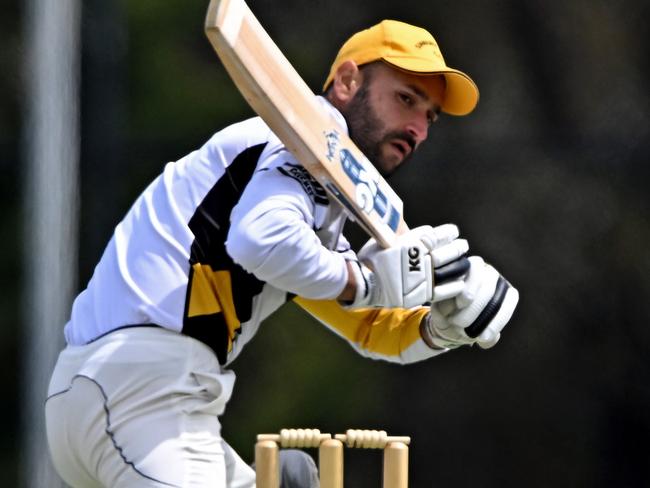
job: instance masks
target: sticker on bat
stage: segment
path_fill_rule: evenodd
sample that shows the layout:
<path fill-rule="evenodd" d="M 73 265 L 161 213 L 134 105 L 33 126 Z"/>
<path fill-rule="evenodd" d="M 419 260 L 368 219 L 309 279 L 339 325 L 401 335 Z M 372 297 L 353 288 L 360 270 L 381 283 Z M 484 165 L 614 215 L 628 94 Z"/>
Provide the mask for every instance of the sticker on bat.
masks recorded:
<path fill-rule="evenodd" d="M 371 178 L 369 174 L 356 159 L 347 149 L 340 150 L 340 158 L 341 164 L 345 172 L 355 184 L 356 194 L 356 202 L 363 211 L 369 214 L 374 209 L 380 217 L 393 231 L 397 230 L 399 224 L 400 214 L 390 203 L 375 181 Z"/>
<path fill-rule="evenodd" d="M 340 137 L 338 132 L 335 130 L 324 133 L 326 138 L 327 148 L 326 158 L 331 162 L 334 158 L 336 154 L 336 150 L 339 144 Z"/>
<path fill-rule="evenodd" d="M 355 186 L 355 202 L 362 211 L 369 214 L 374 210 L 387 225 L 394 231 L 396 231 L 400 220 L 400 213 L 395 207 L 391 205 L 383 191 L 379 188 L 378 184 L 356 159 L 349 150 L 343 148 L 338 151 L 339 161 L 344 171 Z M 325 133 L 327 144 L 327 158 L 330 162 L 335 158 L 339 143 L 339 134 L 334 130 Z"/>

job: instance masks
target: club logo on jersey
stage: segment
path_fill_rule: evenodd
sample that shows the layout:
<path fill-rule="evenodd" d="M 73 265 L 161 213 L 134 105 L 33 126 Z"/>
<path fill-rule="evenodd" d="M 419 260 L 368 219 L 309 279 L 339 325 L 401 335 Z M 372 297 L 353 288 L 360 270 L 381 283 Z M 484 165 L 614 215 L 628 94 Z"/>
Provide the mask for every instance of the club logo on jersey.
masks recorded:
<path fill-rule="evenodd" d="M 304 167 L 286 162 L 285 165 L 278 168 L 281 173 L 294 179 L 300 183 L 304 190 L 316 204 L 325 205 L 329 205 L 329 200 L 326 192 L 322 186 L 314 179 Z"/>
<path fill-rule="evenodd" d="M 337 155 L 343 170 L 355 186 L 355 204 L 364 212 L 369 214 L 374 210 L 387 225 L 395 232 L 399 224 L 400 213 L 388 200 L 384 192 L 380 189 L 377 181 L 373 180 L 372 176 L 352 154 L 348 149 L 339 149 L 340 141 L 340 135 L 335 129 L 324 133 L 327 147 L 326 157 L 329 161 L 333 161 Z M 342 202 L 349 207 L 347 201 Z"/>

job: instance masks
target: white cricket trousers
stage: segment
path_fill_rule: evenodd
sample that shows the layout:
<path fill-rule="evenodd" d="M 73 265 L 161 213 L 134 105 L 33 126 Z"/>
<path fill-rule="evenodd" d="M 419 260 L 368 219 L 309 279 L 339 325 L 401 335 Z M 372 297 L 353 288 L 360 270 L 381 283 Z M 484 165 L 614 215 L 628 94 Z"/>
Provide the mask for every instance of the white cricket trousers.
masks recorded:
<path fill-rule="evenodd" d="M 87 345 L 66 347 L 60 354 L 51 379 L 45 409 L 48 442 L 54 465 L 65 482 L 75 488 L 98 487 L 114 488 L 167 487 L 252 488 L 256 485 L 254 472 L 221 437 L 218 415 L 222 414 L 233 390 L 235 376 L 232 371 L 222 370 L 213 352 L 204 344 L 192 338 L 158 327 L 135 327 L 115 331 Z"/>

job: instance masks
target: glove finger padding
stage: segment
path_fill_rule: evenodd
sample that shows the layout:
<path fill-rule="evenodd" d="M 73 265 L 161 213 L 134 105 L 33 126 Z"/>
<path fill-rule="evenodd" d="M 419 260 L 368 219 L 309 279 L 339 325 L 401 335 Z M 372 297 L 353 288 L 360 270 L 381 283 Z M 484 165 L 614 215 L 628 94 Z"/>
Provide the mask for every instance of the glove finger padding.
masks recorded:
<path fill-rule="evenodd" d="M 444 245 L 452 242 L 459 237 L 459 230 L 457 226 L 453 224 L 445 224 L 434 227 L 427 225 L 422 226 L 412 229 L 410 232 L 417 236 L 422 241 L 429 251 L 432 251 Z"/>
<path fill-rule="evenodd" d="M 459 231 L 457 226 L 453 224 L 444 224 L 436 227 L 422 226 L 412 230 L 427 248 L 432 258 L 434 288 L 431 302 L 437 302 L 454 297 L 462 291 L 465 285 L 461 278 L 467 273 L 470 266 L 465 256 L 469 249 L 468 242 L 464 239 L 458 239 Z"/>
<path fill-rule="evenodd" d="M 453 281 L 452 281 L 441 284 L 435 284 L 433 292 L 433 296 L 430 302 L 434 303 L 454 298 L 463 291 L 464 287 L 464 283 L 462 279 L 458 279 Z"/>
<path fill-rule="evenodd" d="M 434 267 L 433 273 L 434 281 L 434 293 L 432 301 L 434 303 L 458 296 L 465 288 L 465 283 L 462 279 L 467 273 L 470 268 L 470 262 L 465 256 L 440 267 Z"/>
<path fill-rule="evenodd" d="M 470 270 L 465 281 L 465 289 L 458 295 L 456 299 L 459 311 L 450 318 L 453 324 L 463 328 L 467 328 L 471 326 L 483 311 L 494 295 L 500 275 L 494 267 L 485 263 L 482 258 L 475 256 L 469 257 L 470 265 Z"/>
<path fill-rule="evenodd" d="M 513 314 L 519 299 L 519 295 L 518 290 L 509 285 L 508 286 L 503 302 L 496 314 L 485 329 L 481 332 L 477 339 L 477 343 L 481 348 L 486 349 L 493 347 L 499 340 L 501 331 L 509 321 Z"/>
<path fill-rule="evenodd" d="M 464 256 L 439 267 L 434 267 L 434 283 L 440 283 L 460 278 L 466 275 L 470 268 L 470 261 Z"/>
<path fill-rule="evenodd" d="M 466 255 L 469 249 L 468 241 L 464 239 L 457 239 L 452 242 L 444 244 L 437 248 L 430 250 L 433 259 L 433 263 L 436 268 L 442 267 L 451 263 Z"/>

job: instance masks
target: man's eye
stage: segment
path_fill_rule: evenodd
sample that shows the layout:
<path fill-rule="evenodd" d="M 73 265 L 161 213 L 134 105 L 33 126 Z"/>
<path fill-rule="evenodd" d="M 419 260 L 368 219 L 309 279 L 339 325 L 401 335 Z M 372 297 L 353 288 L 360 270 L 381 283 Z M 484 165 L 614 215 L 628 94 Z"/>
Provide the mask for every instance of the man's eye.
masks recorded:
<path fill-rule="evenodd" d="M 439 118 L 440 112 L 440 108 L 436 108 L 436 109 L 432 111 L 427 114 L 428 124 L 430 125 L 436 122 Z"/>
<path fill-rule="evenodd" d="M 404 103 L 409 106 L 413 105 L 414 102 L 412 97 L 409 95 L 404 93 L 400 93 L 399 96 L 400 100 Z"/>

